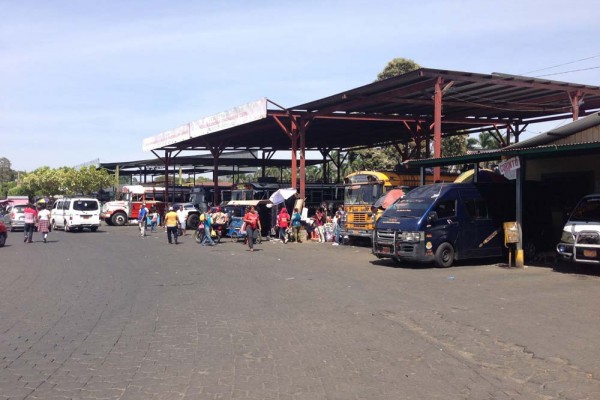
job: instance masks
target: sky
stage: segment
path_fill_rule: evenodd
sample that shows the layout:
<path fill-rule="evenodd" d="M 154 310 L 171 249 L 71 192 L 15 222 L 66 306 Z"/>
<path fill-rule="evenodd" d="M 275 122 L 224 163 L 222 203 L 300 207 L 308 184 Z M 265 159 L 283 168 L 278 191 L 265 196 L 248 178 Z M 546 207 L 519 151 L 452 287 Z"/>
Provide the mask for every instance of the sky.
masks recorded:
<path fill-rule="evenodd" d="M 42 166 L 73 166 L 99 159 L 102 163 L 154 158 L 153 153 L 141 151 L 143 139 L 198 119 L 265 97 L 287 108 L 373 82 L 389 61 L 397 57 L 410 58 L 423 67 L 483 73 L 502 72 L 600 86 L 599 2 L 595 0 L 566 1 L 562 0 L 480 1 L 426 0 L 417 2 L 372 0 L 314 1 L 144 0 L 65 1 L 61 0 L 0 0 L 0 157 L 8 158 L 14 170 L 32 171 Z M 525 136 L 540 133 L 566 122 L 531 126 Z"/>

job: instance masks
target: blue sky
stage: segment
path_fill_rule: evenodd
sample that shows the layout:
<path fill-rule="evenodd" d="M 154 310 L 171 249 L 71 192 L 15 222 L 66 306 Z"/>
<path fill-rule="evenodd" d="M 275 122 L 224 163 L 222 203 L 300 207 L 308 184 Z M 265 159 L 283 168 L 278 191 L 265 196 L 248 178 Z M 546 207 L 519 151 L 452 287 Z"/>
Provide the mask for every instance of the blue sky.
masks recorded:
<path fill-rule="evenodd" d="M 142 151 L 142 139 L 186 123 L 266 96 L 282 106 L 292 106 L 372 82 L 389 61 L 396 57 L 410 58 L 425 67 L 484 73 L 500 72 L 533 76 L 577 70 L 547 78 L 600 86 L 600 47 L 599 1 L 591 1 L 432 1 L 260 1 L 90 1 L 0 0 L 0 157 L 8 157 L 14 169 L 30 171 L 41 166 L 72 166 L 99 158 L 103 162 L 153 158 L 152 153 Z M 532 133 L 553 128 L 556 124 L 531 128 Z"/>

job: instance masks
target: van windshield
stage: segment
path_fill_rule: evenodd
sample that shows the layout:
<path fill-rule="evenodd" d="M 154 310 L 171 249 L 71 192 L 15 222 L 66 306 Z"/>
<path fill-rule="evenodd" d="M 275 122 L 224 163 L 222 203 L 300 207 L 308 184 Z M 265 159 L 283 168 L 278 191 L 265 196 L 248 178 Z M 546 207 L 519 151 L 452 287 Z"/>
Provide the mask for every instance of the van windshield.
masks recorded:
<path fill-rule="evenodd" d="M 572 213 L 570 219 L 572 221 L 591 221 L 600 222 L 600 197 L 593 197 L 591 198 L 583 199 L 577 206 Z"/>
<path fill-rule="evenodd" d="M 426 198 L 406 198 L 397 202 L 387 209 L 384 215 L 388 214 L 388 215 L 392 214 L 396 216 L 405 217 L 412 217 L 419 218 L 424 215 L 426 211 L 432 203 L 432 199 Z"/>
<path fill-rule="evenodd" d="M 80 211 L 93 211 L 98 210 L 98 202 L 89 200 L 91 201 L 77 200 L 79 201 L 74 201 L 73 206 L 73 210 Z"/>

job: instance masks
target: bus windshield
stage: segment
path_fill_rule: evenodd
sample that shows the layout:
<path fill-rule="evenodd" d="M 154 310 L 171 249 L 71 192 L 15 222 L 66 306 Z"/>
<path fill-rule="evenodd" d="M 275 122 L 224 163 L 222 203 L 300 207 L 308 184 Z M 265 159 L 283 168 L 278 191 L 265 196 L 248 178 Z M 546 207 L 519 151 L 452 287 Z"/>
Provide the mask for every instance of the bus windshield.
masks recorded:
<path fill-rule="evenodd" d="M 344 190 L 344 204 L 348 205 L 363 204 L 372 204 L 382 195 L 383 191 L 383 184 L 364 184 L 362 185 L 354 185 L 346 186 Z"/>

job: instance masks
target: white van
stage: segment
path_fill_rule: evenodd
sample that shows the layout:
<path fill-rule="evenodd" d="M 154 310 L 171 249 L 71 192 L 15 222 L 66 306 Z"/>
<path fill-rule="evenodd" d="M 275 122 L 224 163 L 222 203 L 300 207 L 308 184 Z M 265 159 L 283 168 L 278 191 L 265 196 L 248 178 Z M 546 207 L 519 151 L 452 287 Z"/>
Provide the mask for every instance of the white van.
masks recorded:
<path fill-rule="evenodd" d="M 600 193 L 585 196 L 576 206 L 563 229 L 561 240 L 556 248 L 558 253 L 563 260 L 574 262 L 600 264 Z"/>
<path fill-rule="evenodd" d="M 81 231 L 85 228 L 90 229 L 94 233 L 100 225 L 100 208 L 98 200 L 93 198 L 88 198 L 76 197 L 74 198 L 64 198 L 56 201 L 51 211 L 51 223 L 53 229 L 63 229 L 66 231 L 71 231 L 76 230 Z"/>

